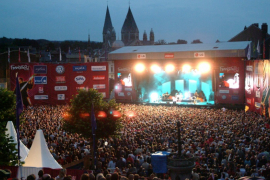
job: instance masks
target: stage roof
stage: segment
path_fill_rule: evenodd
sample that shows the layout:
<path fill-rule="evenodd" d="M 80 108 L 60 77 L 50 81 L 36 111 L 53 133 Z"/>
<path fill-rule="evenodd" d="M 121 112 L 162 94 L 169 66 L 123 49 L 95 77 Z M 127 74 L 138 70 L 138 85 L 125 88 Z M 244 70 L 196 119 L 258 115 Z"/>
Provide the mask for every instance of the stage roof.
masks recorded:
<path fill-rule="evenodd" d="M 126 46 L 116 50 L 109 53 L 109 60 L 117 60 L 140 59 L 167 59 L 163 54 L 169 53 L 173 54 L 173 58 L 169 58 L 172 59 L 193 58 L 197 58 L 194 53 L 203 52 L 204 58 L 219 57 L 246 57 L 248 46 L 251 41 L 240 41 L 238 42 L 223 42 L 204 44 L 205 43 L 193 44 L 184 44 L 162 45 L 136 46 Z M 146 58 L 138 58 L 137 54 L 144 54 Z"/>

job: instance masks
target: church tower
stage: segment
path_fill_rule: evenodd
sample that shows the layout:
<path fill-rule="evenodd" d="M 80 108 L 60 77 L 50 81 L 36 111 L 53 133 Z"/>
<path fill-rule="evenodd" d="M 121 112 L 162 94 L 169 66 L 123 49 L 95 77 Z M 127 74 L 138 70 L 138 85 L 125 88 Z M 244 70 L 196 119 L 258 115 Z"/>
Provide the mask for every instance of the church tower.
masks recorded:
<path fill-rule="evenodd" d="M 151 27 L 150 36 L 150 44 L 153 45 L 154 43 L 154 33 L 152 28 Z"/>
<path fill-rule="evenodd" d="M 116 34 L 114 29 L 112 25 L 111 19 L 108 6 L 107 5 L 107 9 L 105 19 L 103 30 L 103 44 L 107 44 L 108 43 L 112 44 L 116 39 Z"/>
<path fill-rule="evenodd" d="M 143 41 L 146 42 L 147 40 L 147 35 L 145 30 L 143 36 Z"/>
<path fill-rule="evenodd" d="M 139 40 L 139 31 L 135 21 L 132 13 L 130 8 L 129 6 L 128 12 L 126 18 L 122 27 L 121 34 L 121 40 L 125 43 L 123 44 L 128 45 L 135 40 Z"/>

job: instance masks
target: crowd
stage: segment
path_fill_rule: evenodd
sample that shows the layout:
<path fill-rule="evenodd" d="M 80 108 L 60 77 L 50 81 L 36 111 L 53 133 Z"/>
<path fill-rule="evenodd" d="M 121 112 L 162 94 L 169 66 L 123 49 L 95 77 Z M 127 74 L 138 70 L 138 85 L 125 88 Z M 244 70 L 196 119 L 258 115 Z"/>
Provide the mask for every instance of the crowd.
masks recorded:
<path fill-rule="evenodd" d="M 178 140 L 176 123 L 180 121 L 181 127 L 181 132 L 182 154 L 187 155 L 192 154 L 195 156 L 196 164 L 192 171 L 190 179 L 197 180 L 230 180 L 237 179 L 244 176 L 262 176 L 270 180 L 270 145 L 269 140 L 270 130 L 268 124 L 268 119 L 262 117 L 256 113 L 225 109 L 191 108 L 175 106 L 158 106 L 127 104 L 121 104 L 121 111 L 123 115 L 121 135 L 122 136 L 99 140 L 97 151 L 97 165 L 94 179 L 98 180 L 105 179 L 112 180 L 116 178 L 121 179 L 130 179 L 130 180 L 142 178 L 154 179 L 158 178 L 165 179 L 169 178 L 168 174 L 154 174 L 151 162 L 151 153 L 158 151 L 167 151 L 173 154 L 178 151 Z M 38 106 L 28 107 L 25 111 L 24 115 L 26 120 L 21 129 L 21 140 L 29 149 L 34 138 L 35 133 L 37 129 L 42 129 L 49 149 L 56 160 L 62 165 L 81 159 L 90 153 L 92 146 L 89 139 L 82 138 L 79 134 L 69 134 L 62 129 L 62 124 L 61 119 L 68 106 Z M 93 178 L 93 174 L 88 175 Z"/>

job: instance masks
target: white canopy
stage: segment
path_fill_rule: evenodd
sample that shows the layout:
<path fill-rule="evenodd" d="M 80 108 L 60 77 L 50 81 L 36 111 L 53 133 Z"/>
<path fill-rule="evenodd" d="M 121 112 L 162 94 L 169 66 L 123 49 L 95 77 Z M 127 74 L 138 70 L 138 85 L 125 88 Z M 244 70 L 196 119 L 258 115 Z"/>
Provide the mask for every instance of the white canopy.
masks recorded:
<path fill-rule="evenodd" d="M 12 121 L 8 121 L 7 125 L 6 126 L 7 131 L 6 129 L 5 133 L 7 135 L 9 136 L 7 137 L 12 137 L 14 141 L 15 144 L 16 142 L 16 149 L 18 148 L 17 141 L 17 134 L 16 132 Z M 25 160 L 29 152 L 29 150 L 21 141 L 20 139 L 19 143 L 20 141 L 20 156 L 21 156 L 20 160 L 23 161 Z"/>
<path fill-rule="evenodd" d="M 53 169 L 60 169 L 62 168 L 54 158 L 50 152 L 47 146 L 42 130 L 37 130 L 36 133 L 35 137 L 30 150 L 28 156 L 25 160 L 25 164 L 23 164 L 23 167 L 30 167 L 43 168 L 45 167 Z"/>

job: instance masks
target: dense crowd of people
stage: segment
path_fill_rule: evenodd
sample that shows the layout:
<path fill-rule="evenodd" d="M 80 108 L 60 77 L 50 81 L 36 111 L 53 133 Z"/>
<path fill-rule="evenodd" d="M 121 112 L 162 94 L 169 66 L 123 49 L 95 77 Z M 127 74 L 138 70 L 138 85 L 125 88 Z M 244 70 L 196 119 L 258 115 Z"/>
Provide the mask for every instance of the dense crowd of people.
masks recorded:
<path fill-rule="evenodd" d="M 178 140 L 176 123 L 180 121 L 181 127 L 181 132 L 182 154 L 187 155 L 194 154 L 196 164 L 192 171 L 190 179 L 197 180 L 230 180 L 237 179 L 244 176 L 262 176 L 270 180 L 270 147 L 269 138 L 270 132 L 268 119 L 262 117 L 256 113 L 225 109 L 193 108 L 174 106 L 160 106 L 125 104 L 121 104 L 121 111 L 123 115 L 121 135 L 122 136 L 99 140 L 97 151 L 97 166 L 94 174 L 90 174 L 84 175 L 89 179 L 93 178 L 97 180 L 106 179 L 110 180 L 119 179 L 130 179 L 130 180 L 142 178 L 154 179 L 158 178 L 165 179 L 169 178 L 168 173 L 162 174 L 155 174 L 151 162 L 151 154 L 158 151 L 164 151 L 171 152 L 170 158 L 173 158 L 178 151 Z M 69 134 L 63 130 L 61 121 L 63 114 L 70 107 L 67 105 L 63 106 L 34 106 L 26 108 L 24 115 L 26 120 L 21 129 L 21 141 L 30 149 L 37 129 L 42 129 L 49 149 L 56 160 L 62 165 L 81 159 L 90 154 L 92 149 L 91 140 L 83 138 L 78 134 Z"/>

